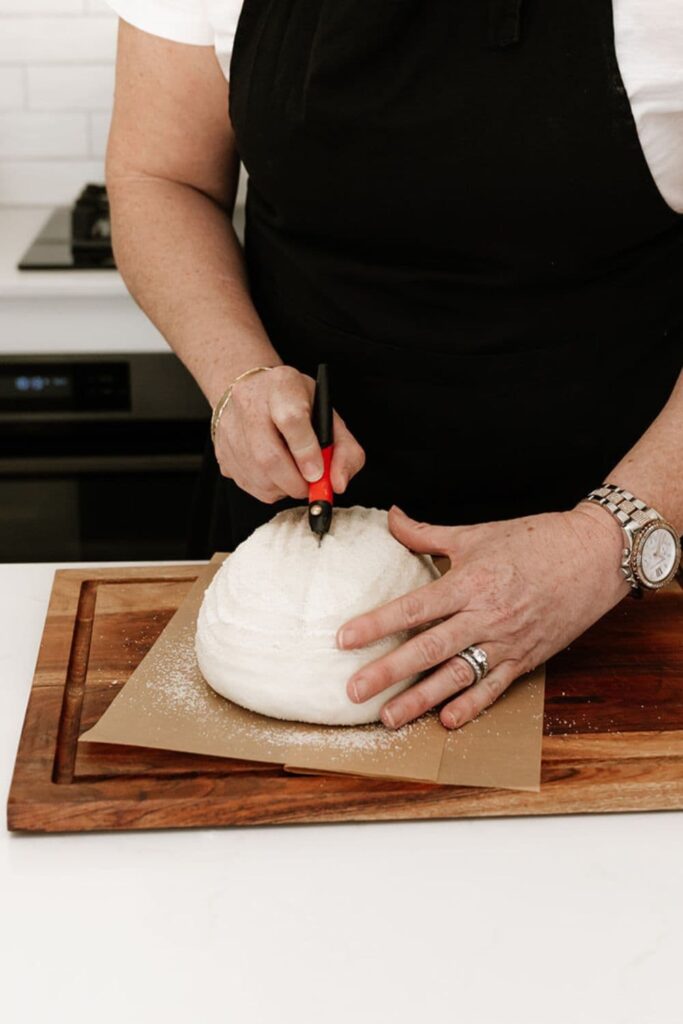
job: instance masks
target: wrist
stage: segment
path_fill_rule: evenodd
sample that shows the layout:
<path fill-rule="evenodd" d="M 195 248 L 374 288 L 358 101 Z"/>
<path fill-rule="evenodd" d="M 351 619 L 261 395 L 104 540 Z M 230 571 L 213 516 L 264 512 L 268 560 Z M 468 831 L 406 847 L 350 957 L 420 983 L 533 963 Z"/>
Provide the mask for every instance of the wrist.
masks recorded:
<path fill-rule="evenodd" d="M 621 565 L 625 544 L 625 540 L 622 528 L 611 512 L 599 505 L 581 502 L 567 513 L 586 539 L 586 544 L 602 562 L 606 572 L 605 583 L 614 587 L 615 602 L 628 595 L 631 589 L 621 570 Z"/>
<path fill-rule="evenodd" d="M 283 361 L 274 349 L 270 346 L 255 346 L 216 362 L 213 366 L 204 368 L 201 377 L 198 382 L 212 410 L 232 383 L 245 372 L 256 366 L 267 366 L 272 367 L 284 365 Z"/>
<path fill-rule="evenodd" d="M 218 400 L 213 408 L 210 426 L 210 434 L 212 443 L 216 444 L 216 436 L 220 420 L 227 407 L 230 402 L 235 387 L 240 385 L 245 381 L 260 373 L 265 372 L 274 368 L 266 365 L 257 365 L 249 368 L 237 376 L 229 385 L 224 393 Z"/>
<path fill-rule="evenodd" d="M 633 596 L 642 597 L 645 591 L 657 590 L 667 585 L 675 576 L 679 568 L 681 550 L 680 537 L 674 525 L 663 519 L 660 512 L 648 505 L 640 498 L 610 481 L 591 491 L 584 502 L 607 510 L 623 530 L 624 544 L 621 568 L 625 578 L 632 588 Z"/>
<path fill-rule="evenodd" d="M 609 482 L 635 495 L 649 507 L 657 511 L 658 515 L 673 526 L 679 534 L 683 533 L 683 520 L 680 507 L 680 500 L 676 503 L 675 488 L 671 484 L 675 474 L 670 471 L 668 475 L 663 472 L 658 474 L 658 479 L 656 483 L 649 479 L 640 479 L 635 473 L 617 472 L 612 471 L 607 478 Z"/>

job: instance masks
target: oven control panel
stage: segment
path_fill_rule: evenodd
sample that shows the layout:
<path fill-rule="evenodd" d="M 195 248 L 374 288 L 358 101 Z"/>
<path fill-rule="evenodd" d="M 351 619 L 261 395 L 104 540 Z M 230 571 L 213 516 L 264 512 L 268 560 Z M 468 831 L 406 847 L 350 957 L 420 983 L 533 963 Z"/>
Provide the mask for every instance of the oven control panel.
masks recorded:
<path fill-rule="evenodd" d="M 127 362 L 17 362 L 0 364 L 0 413 L 39 412 L 125 412 L 131 409 L 131 391 L 130 368 Z"/>

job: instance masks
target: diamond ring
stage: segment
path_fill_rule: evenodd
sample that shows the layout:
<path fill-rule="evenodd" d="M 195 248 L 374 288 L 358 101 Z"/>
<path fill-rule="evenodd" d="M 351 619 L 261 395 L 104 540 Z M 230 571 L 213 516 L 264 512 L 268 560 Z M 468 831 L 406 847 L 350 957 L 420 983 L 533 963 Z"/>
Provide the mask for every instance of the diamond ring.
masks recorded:
<path fill-rule="evenodd" d="M 481 647 L 473 646 L 468 646 L 459 652 L 456 656 L 461 658 L 467 662 L 475 673 L 475 678 L 474 682 L 479 682 L 486 676 L 489 670 L 488 659 L 486 653 Z"/>

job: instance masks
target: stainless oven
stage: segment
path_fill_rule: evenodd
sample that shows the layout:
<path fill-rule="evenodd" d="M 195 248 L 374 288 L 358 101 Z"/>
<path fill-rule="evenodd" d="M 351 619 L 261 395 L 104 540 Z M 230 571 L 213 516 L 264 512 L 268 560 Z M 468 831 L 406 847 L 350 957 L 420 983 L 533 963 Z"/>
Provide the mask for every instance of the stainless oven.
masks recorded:
<path fill-rule="evenodd" d="M 208 426 L 208 406 L 192 378 L 172 353 L 6 356 L 0 358 L 0 561 L 173 559 L 188 557 L 187 540 Z"/>

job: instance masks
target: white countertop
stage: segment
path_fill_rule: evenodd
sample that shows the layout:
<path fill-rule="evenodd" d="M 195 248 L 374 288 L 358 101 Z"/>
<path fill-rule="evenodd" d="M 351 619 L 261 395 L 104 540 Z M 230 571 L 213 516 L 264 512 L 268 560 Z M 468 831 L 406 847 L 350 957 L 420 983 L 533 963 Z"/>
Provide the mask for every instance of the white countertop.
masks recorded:
<path fill-rule="evenodd" d="M 28 271 L 18 271 L 16 264 L 52 211 L 53 207 L 0 207 L 0 355 L 39 356 L 43 354 L 88 354 L 142 352 L 169 352 L 168 344 L 130 296 L 120 275 L 115 269 Z"/>
<path fill-rule="evenodd" d="M 128 292 L 121 276 L 116 269 L 64 270 L 17 270 L 17 263 L 55 207 L 0 207 L 0 355 L 73 354 L 170 352 L 165 339 L 140 309 Z M 239 239 L 244 237 L 244 203 L 240 200 L 235 209 L 234 223 Z"/>
<path fill-rule="evenodd" d="M 54 206 L 26 207 L 0 206 L 0 299 L 27 297 L 40 298 L 59 297 L 129 297 L 124 281 L 116 269 L 50 270 L 17 270 L 17 263 L 53 211 Z M 243 238 L 244 204 L 240 195 L 240 202 L 236 205 L 234 223 L 239 237 Z"/>
<path fill-rule="evenodd" d="M 354 825 L 301 826 L 119 834 L 28 836 L 2 834 L 0 861 L 0 931 L 3 1017 L 14 1024 L 49 1018 L 52 1024 L 189 1024 L 310 1024 L 458 1021 L 467 1024 L 675 1024 L 681 1021 L 681 958 L 683 951 L 683 813 L 648 813 Z M 0 566 L 0 759 L 6 796 L 55 565 Z"/>
<path fill-rule="evenodd" d="M 55 270 L 17 270 L 17 263 L 55 207 L 0 207 L 0 299 L 30 296 L 43 298 L 53 296 L 61 297 L 70 296 L 127 296 L 126 287 L 118 271 L 113 269 Z"/>

